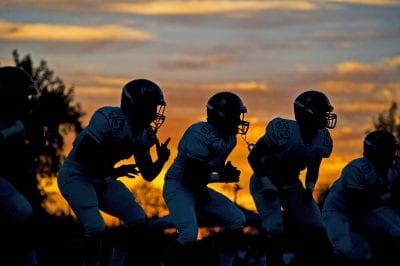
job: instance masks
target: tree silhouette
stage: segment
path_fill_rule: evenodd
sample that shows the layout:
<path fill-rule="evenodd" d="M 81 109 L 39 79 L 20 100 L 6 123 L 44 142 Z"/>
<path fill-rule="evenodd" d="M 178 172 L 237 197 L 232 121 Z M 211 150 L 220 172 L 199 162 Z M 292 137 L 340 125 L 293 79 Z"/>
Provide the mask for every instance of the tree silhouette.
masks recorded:
<path fill-rule="evenodd" d="M 30 165 L 30 169 L 26 169 L 27 177 L 20 185 L 22 192 L 28 197 L 35 209 L 41 209 L 41 204 L 46 195 L 38 190 L 38 178 L 48 178 L 56 176 L 64 159 L 63 151 L 64 147 L 64 140 L 63 136 L 70 133 L 79 133 L 82 129 L 82 125 L 80 120 L 84 115 L 79 104 L 73 102 L 74 87 L 71 86 L 67 88 L 62 79 L 55 75 L 53 70 L 49 68 L 45 60 L 40 61 L 39 66 L 35 67 L 29 54 L 25 55 L 21 60 L 17 50 L 13 50 L 13 56 L 15 65 L 31 74 L 35 82 L 38 93 L 33 99 L 32 111 L 29 120 L 27 137 L 30 145 L 30 154 L 33 164 Z"/>
<path fill-rule="evenodd" d="M 373 123 L 374 129 L 379 129 L 386 130 L 392 133 L 398 138 L 400 137 L 400 115 L 397 103 L 396 102 L 392 102 L 388 110 L 382 112 L 378 114 L 378 117 L 373 120 Z"/>

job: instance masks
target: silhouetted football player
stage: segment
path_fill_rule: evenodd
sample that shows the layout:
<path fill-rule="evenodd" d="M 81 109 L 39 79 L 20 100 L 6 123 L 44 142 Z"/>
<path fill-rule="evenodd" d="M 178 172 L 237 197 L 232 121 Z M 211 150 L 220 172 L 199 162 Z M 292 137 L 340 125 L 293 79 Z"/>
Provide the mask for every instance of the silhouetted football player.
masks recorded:
<path fill-rule="evenodd" d="M 136 201 L 131 191 L 120 181 L 115 178 L 122 176 L 134 177 L 139 174 L 147 181 L 152 181 L 157 177 L 171 154 L 167 146 L 169 139 L 161 145 L 156 136 L 157 129 L 161 126 L 165 118 L 163 113 L 166 104 L 160 87 L 152 81 L 144 79 L 137 79 L 129 82 L 123 87 L 120 107 L 103 107 L 97 110 L 92 116 L 88 126 L 76 137 L 72 149 L 60 170 L 58 180 L 58 185 L 62 194 L 68 202 L 82 225 L 85 233 L 86 250 L 85 265 L 98 265 L 100 240 L 106 229 L 105 223 L 101 215 L 100 210 L 119 218 L 124 222 L 117 239 L 108 265 L 122 265 L 129 246 L 129 241 L 135 241 L 136 236 L 145 230 L 146 222 L 146 216 L 142 208 Z M 130 158 L 133 154 L 135 163 L 114 168 L 115 164 L 121 160 Z M 153 163 L 150 153 L 150 148 L 155 144 L 158 157 Z"/>
<path fill-rule="evenodd" d="M 328 158 L 332 151 L 333 143 L 328 129 L 333 129 L 336 124 L 337 115 L 332 113 L 333 108 L 327 96 L 320 91 L 311 90 L 301 93 L 294 101 L 294 108 L 295 120 L 277 117 L 271 120 L 267 125 L 265 134 L 259 139 L 249 155 L 248 160 L 254 172 L 250 180 L 250 191 L 262 220 L 262 227 L 265 238 L 267 264 L 270 266 L 283 265 L 282 256 L 282 238 L 285 231 L 282 214 L 281 207 L 303 233 L 305 243 L 292 261 L 293 265 L 297 263 L 308 265 L 318 261 L 325 249 L 318 251 L 321 247 L 326 247 L 326 252 L 329 252 L 329 244 L 319 208 L 313 198 L 312 194 L 318 179 L 320 165 L 323 158 Z M 304 186 L 299 178 L 301 171 L 306 170 L 306 177 Z"/>
<path fill-rule="evenodd" d="M 217 182 L 239 182 L 240 171 L 230 161 L 226 162 L 229 155 L 236 145 L 236 135 L 241 134 L 245 135 L 248 131 L 249 123 L 243 119 L 247 110 L 242 101 L 236 94 L 229 92 L 219 92 L 212 96 L 207 103 L 207 121 L 194 123 L 186 130 L 179 142 L 177 156 L 166 174 L 163 190 L 163 195 L 168 207 L 172 220 L 178 231 L 179 235 L 175 245 L 174 254 L 170 254 L 171 257 L 176 257 L 178 261 L 171 262 L 172 265 L 190 265 L 194 263 L 189 257 L 187 262 L 184 257 L 190 248 L 196 243 L 198 234 L 198 223 L 196 215 L 197 210 L 200 210 L 210 217 L 216 218 L 224 228 L 219 241 L 219 247 L 221 251 L 220 265 L 232 265 L 234 256 L 245 221 L 245 217 L 242 211 L 230 200 L 225 196 L 206 185 Z"/>

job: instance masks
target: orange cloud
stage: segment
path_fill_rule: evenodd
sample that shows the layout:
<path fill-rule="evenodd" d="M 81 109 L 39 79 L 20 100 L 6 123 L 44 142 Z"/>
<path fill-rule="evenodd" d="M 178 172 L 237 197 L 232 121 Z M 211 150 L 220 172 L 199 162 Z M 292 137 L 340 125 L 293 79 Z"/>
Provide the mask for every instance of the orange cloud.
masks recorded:
<path fill-rule="evenodd" d="M 383 110 L 387 109 L 387 103 L 371 102 L 356 102 L 352 101 L 354 102 L 340 103 L 339 102 L 337 110 L 341 110 L 341 112 L 355 113 L 355 112 L 359 113 L 362 112 L 371 113 L 375 113 L 375 114 L 380 112 Z"/>
<path fill-rule="evenodd" d="M 24 41 L 39 41 L 62 42 L 93 42 L 116 41 L 134 41 L 141 42 L 154 40 L 156 37 L 149 33 L 127 27 L 116 25 L 105 25 L 89 27 L 90 26 L 83 26 L 59 24 L 52 24 L 34 23 L 30 24 L 24 23 L 14 23 L 0 20 L 0 39 L 13 41 L 17 40 Z"/>
<path fill-rule="evenodd" d="M 249 91 L 268 91 L 268 86 L 265 82 L 261 82 L 249 81 L 248 82 L 244 82 L 228 83 L 215 84 L 203 85 L 202 88 L 205 89 L 211 90 L 211 89 L 219 91 L 222 90 L 228 90 Z"/>
<path fill-rule="evenodd" d="M 214 66 L 218 65 L 222 65 L 234 61 L 234 59 L 227 55 L 213 54 L 214 55 L 202 56 L 196 56 L 186 55 L 180 56 L 177 58 L 173 60 L 165 62 L 160 64 L 162 67 L 175 68 L 183 68 L 185 69 L 190 68 L 194 69 L 198 68 Z"/>
<path fill-rule="evenodd" d="M 131 13 L 149 15 L 197 15 L 217 13 L 244 12 L 257 12 L 265 10 L 296 10 L 307 11 L 316 9 L 316 5 L 310 1 L 275 1 L 271 2 L 257 1 L 154 1 L 150 2 L 130 3 L 113 3 L 107 4 L 103 7 L 107 10 L 124 13 Z"/>
<path fill-rule="evenodd" d="M 378 72 L 387 72 L 397 70 L 400 66 L 400 56 L 394 56 L 396 57 L 384 58 L 377 62 L 369 64 L 363 63 L 356 60 L 351 60 L 340 63 L 336 66 L 336 69 L 339 74 L 366 74 Z"/>
<path fill-rule="evenodd" d="M 365 5 L 384 6 L 395 6 L 400 5 L 400 2 L 397 0 L 331 0 L 333 1 L 328 1 L 331 2 L 345 3 L 356 4 Z"/>
<path fill-rule="evenodd" d="M 345 94 L 355 94 L 353 93 L 369 94 L 374 90 L 375 86 L 375 84 L 371 82 L 356 82 L 346 81 L 338 80 L 340 81 L 332 80 L 327 80 L 329 81 L 324 81 L 318 84 L 317 87 L 327 92 Z"/>
<path fill-rule="evenodd" d="M 201 84 L 179 83 L 168 83 L 163 87 L 171 87 L 175 89 L 180 90 L 205 91 L 203 90 L 212 91 L 230 90 L 245 91 L 268 91 L 269 87 L 266 82 L 246 81 L 238 81 L 240 82 L 224 83 L 217 83 Z"/>

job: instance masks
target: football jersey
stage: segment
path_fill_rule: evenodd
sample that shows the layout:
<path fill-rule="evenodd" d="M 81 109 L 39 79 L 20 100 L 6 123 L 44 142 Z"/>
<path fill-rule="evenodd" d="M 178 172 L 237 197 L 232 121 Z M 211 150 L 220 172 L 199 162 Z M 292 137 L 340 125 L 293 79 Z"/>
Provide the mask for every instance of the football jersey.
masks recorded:
<path fill-rule="evenodd" d="M 11 176 L 16 176 L 20 177 L 19 171 L 23 170 L 30 164 L 30 160 L 34 158 L 29 157 L 30 153 L 27 146 L 25 143 L 25 132 L 17 133 L 18 137 L 13 137 L 8 139 L 2 143 L 0 143 L 0 175 Z M 0 121 L 0 130 L 9 129 L 12 124 Z"/>
<path fill-rule="evenodd" d="M 184 167 L 188 156 L 205 162 L 209 167 L 224 166 L 227 158 L 237 143 L 236 136 L 230 136 L 228 140 L 225 141 L 220 135 L 212 124 L 205 122 L 199 122 L 190 126 L 185 132 L 179 142 L 178 147 L 178 153 L 173 163 L 167 171 L 166 178 L 182 179 L 183 177 Z"/>
<path fill-rule="evenodd" d="M 79 147 L 80 143 L 85 135 L 90 135 L 106 152 L 111 166 L 123 159 L 126 159 L 133 155 L 136 151 L 146 152 L 150 150 L 151 146 L 155 144 L 156 140 L 155 132 L 150 128 L 143 129 L 136 135 L 133 134 L 127 117 L 123 111 L 118 107 L 102 107 L 94 113 L 88 125 L 76 138 L 73 144 L 73 149 L 65 161 L 72 164 L 76 159 L 75 153 Z"/>
<path fill-rule="evenodd" d="M 349 188 L 365 190 L 371 187 L 378 188 L 388 188 L 389 184 L 389 181 L 387 177 L 382 177 L 377 171 L 373 164 L 367 159 L 362 157 L 353 160 L 344 167 L 342 171 L 341 175 L 333 184 L 331 190 L 328 195 L 324 203 L 327 204 L 331 207 L 343 211 L 350 211 L 350 204 L 348 199 L 346 196 L 346 189 Z"/>
<path fill-rule="evenodd" d="M 264 162 L 267 174 L 271 179 L 279 182 L 285 184 L 293 182 L 297 179 L 301 171 L 305 169 L 310 161 L 320 158 L 328 158 L 332 151 L 333 143 L 329 132 L 326 128 L 318 130 L 318 132 L 311 142 L 312 143 L 305 144 L 301 136 L 299 126 L 297 122 L 293 120 L 283 119 L 278 117 L 270 121 L 267 126 L 265 135 L 262 137 L 268 148 L 267 153 L 264 158 Z"/>

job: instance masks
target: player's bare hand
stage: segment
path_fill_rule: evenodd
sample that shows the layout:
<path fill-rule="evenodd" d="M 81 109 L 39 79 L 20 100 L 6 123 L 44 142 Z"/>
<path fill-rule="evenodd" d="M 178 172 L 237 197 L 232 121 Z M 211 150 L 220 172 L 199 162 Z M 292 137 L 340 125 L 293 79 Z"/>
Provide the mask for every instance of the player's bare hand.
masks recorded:
<path fill-rule="evenodd" d="M 166 141 L 164 143 L 160 143 L 158 139 L 156 139 L 156 148 L 158 159 L 165 162 L 169 159 L 170 155 L 170 149 L 167 147 L 171 139 L 169 136 Z"/>

